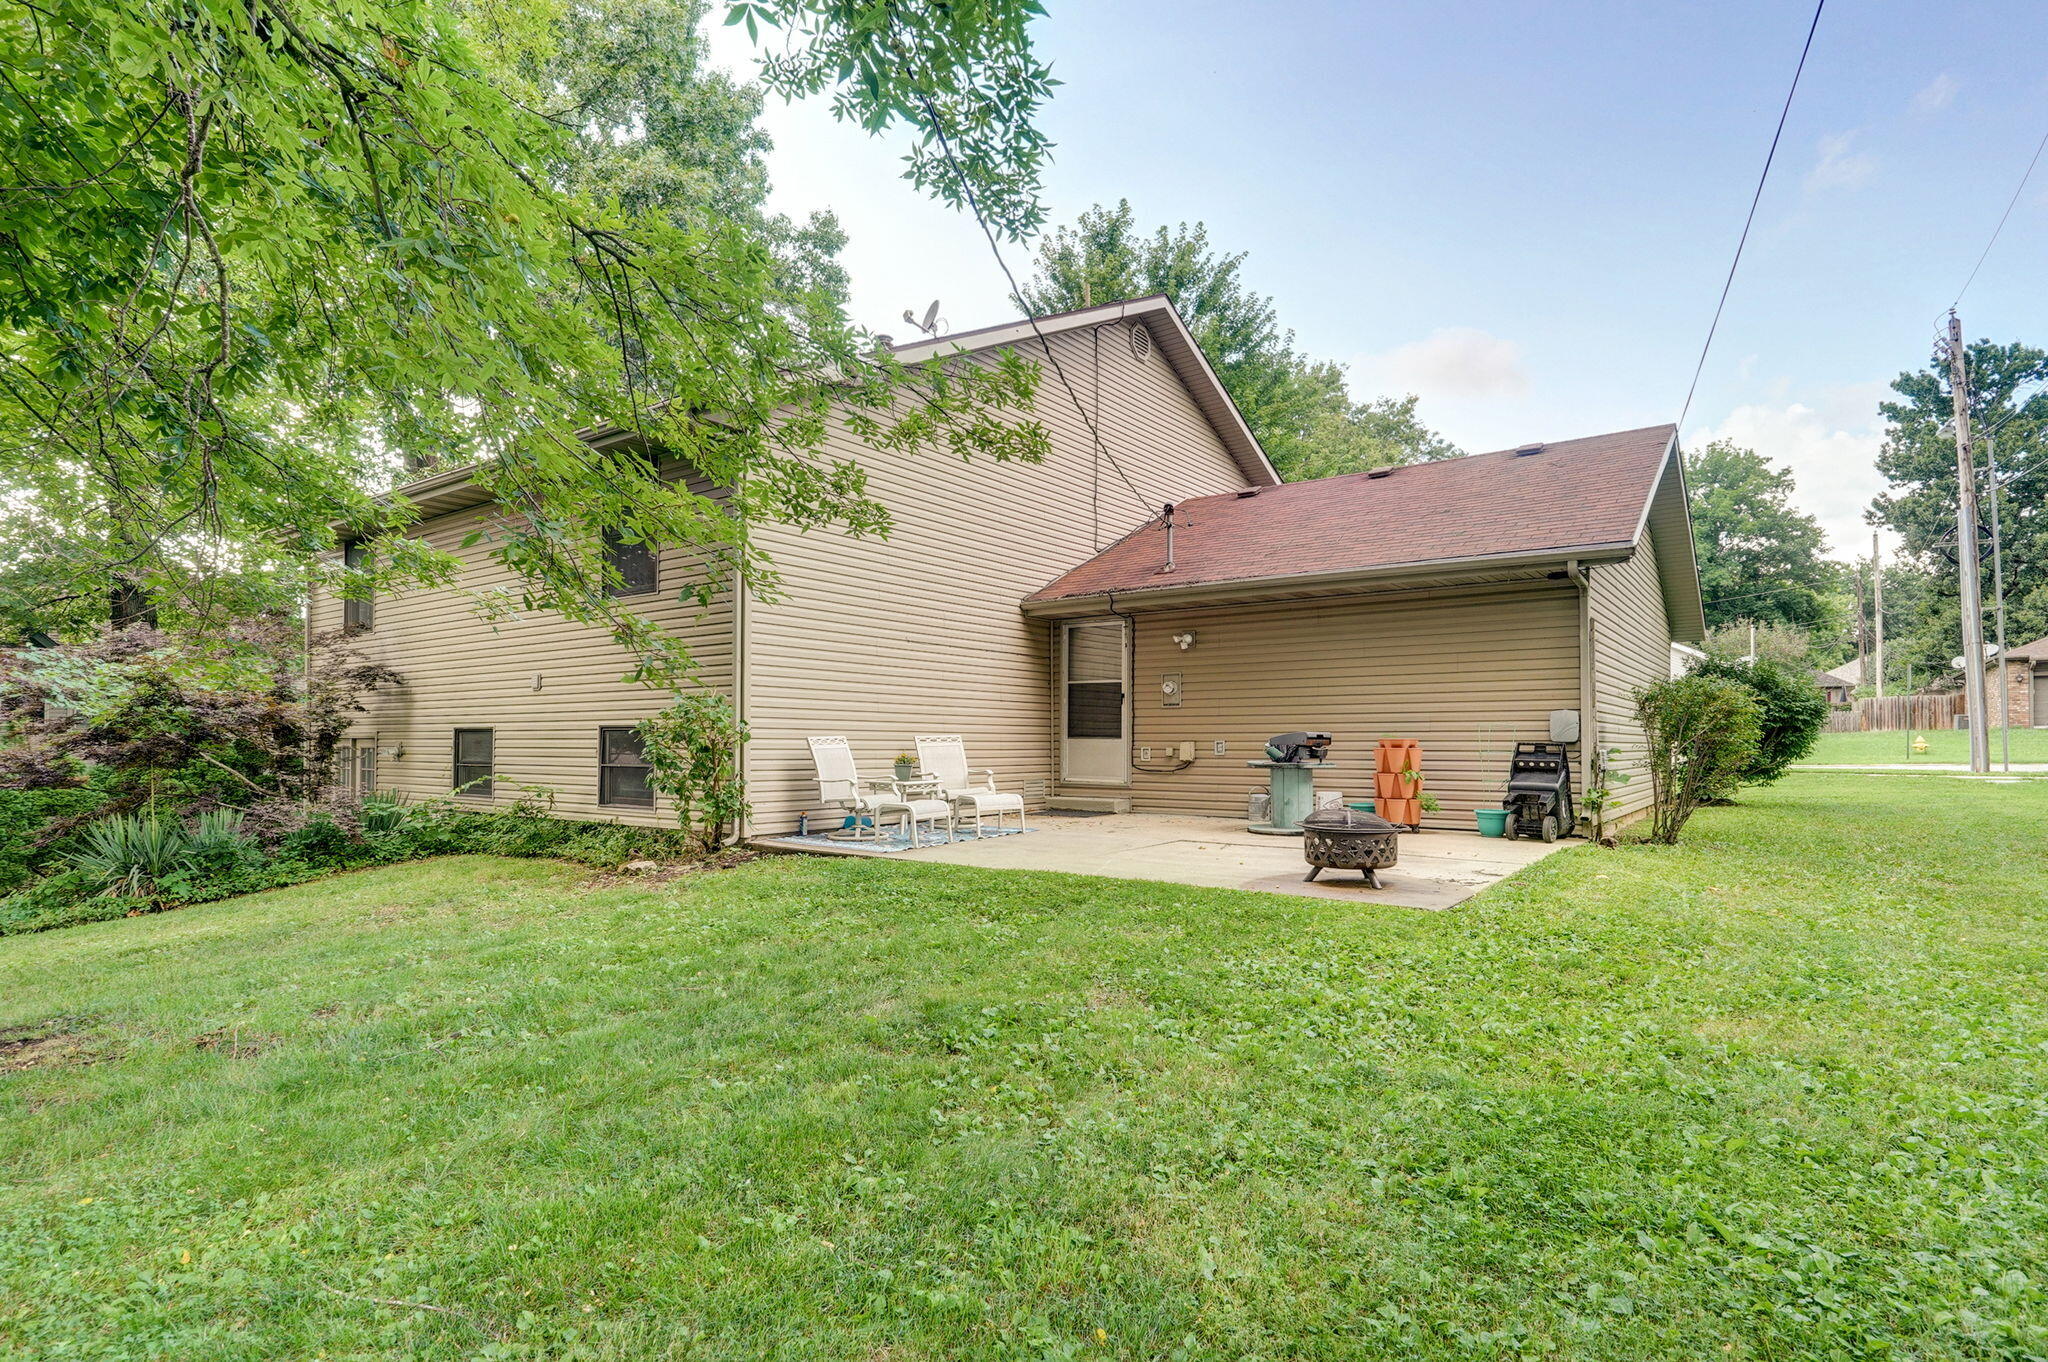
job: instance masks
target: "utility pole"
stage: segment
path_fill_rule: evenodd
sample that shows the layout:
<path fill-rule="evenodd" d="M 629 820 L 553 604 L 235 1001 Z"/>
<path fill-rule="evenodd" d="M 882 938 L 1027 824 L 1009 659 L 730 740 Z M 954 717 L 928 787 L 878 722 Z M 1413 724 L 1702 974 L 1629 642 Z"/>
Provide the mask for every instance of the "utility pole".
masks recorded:
<path fill-rule="evenodd" d="M 1995 640 L 2001 736 L 2001 768 L 2010 773 L 2010 726 L 2009 722 L 2010 678 L 2006 659 L 2005 604 L 2002 564 L 2002 536 L 2000 526 L 2001 489 L 1995 454 L 1995 435 L 1987 435 L 1987 485 L 1991 501 L 1991 521 L 1994 567 L 1994 592 Z"/>
<path fill-rule="evenodd" d="M 1869 680 L 1869 674 L 1863 574 L 1860 565 L 1856 565 L 1854 571 L 1854 586 L 1856 606 L 1855 639 L 1857 658 L 1857 684 L 1859 688 Z"/>
<path fill-rule="evenodd" d="M 1958 473 L 1958 502 L 1957 515 L 1961 629 L 1964 660 L 1971 772 L 1981 774 L 1990 771 L 1986 709 L 1985 666 L 1974 459 L 1971 453 L 1967 366 L 1959 319 L 1951 309 L 1947 331 L 1947 355 L 1950 371 Z"/>
<path fill-rule="evenodd" d="M 1875 695 L 1879 700 L 1885 697 L 1884 624 L 1882 594 L 1882 579 L 1879 532 L 1873 529 L 1872 583 L 1873 599 L 1872 609 L 1875 641 Z"/>

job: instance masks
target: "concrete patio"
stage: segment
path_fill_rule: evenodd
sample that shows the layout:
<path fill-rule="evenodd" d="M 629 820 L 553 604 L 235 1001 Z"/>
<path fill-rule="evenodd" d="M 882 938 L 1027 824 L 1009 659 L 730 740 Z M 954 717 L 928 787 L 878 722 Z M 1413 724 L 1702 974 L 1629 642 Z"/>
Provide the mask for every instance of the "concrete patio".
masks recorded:
<path fill-rule="evenodd" d="M 769 837 L 752 842 L 760 850 L 915 859 L 991 868 L 1029 869 L 1280 893 L 1369 904 L 1435 910 L 1452 907 L 1522 867 L 1580 843 L 1566 840 L 1547 846 L 1539 842 L 1484 838 L 1475 832 L 1429 831 L 1400 837 L 1398 865 L 1380 872 L 1383 889 L 1368 890 L 1357 872 L 1327 869 L 1316 882 L 1306 882 L 1301 839 L 1250 834 L 1241 820 L 1150 814 L 1077 814 L 1054 812 L 1032 815 L 1029 833 L 886 853 L 847 844 L 829 847 Z"/>

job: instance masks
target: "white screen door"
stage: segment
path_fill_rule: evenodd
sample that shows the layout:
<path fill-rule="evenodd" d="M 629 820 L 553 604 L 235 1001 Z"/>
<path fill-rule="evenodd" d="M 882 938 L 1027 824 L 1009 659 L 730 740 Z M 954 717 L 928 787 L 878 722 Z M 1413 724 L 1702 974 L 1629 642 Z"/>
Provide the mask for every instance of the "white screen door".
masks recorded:
<path fill-rule="evenodd" d="M 1078 783 L 1127 784 L 1129 777 L 1128 690 L 1126 624 L 1124 620 L 1069 622 L 1063 626 L 1062 779 Z"/>

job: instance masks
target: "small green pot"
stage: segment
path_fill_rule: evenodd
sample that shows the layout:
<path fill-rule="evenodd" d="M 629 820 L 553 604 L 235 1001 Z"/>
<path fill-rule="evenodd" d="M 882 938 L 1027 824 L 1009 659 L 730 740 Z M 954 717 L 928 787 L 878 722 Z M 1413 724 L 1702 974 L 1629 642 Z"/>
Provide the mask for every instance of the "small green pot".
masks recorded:
<path fill-rule="evenodd" d="M 1367 813 L 1376 813 L 1376 804 L 1374 800 L 1350 801 L 1346 807 L 1353 811 Z"/>
<path fill-rule="evenodd" d="M 895 764 L 894 771 L 896 780 L 906 781 L 916 777 L 919 769 L 915 763 L 899 763 Z"/>
<path fill-rule="evenodd" d="M 1505 809 L 1482 809 L 1475 810 L 1478 830 L 1483 837 L 1504 838 L 1509 812 Z"/>

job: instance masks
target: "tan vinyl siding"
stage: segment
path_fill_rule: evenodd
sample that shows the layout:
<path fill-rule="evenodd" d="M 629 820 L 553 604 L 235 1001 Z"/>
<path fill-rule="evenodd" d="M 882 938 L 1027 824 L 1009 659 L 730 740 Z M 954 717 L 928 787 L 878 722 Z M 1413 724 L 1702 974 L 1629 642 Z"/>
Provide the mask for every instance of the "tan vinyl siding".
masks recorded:
<path fill-rule="evenodd" d="M 995 769 L 1003 786 L 1042 799 L 1054 779 L 1047 624 L 1022 618 L 1019 601 L 1156 513 L 1163 502 L 1240 488 L 1248 482 L 1155 346 L 1143 361 L 1133 356 L 1126 324 L 1053 338 L 1061 363 L 1135 492 L 1094 447 L 1058 376 L 1046 365 L 1037 397 L 1037 417 L 1048 429 L 1054 450 L 1040 466 L 966 462 L 939 453 L 879 454 L 839 434 L 831 452 L 861 462 L 895 525 L 888 540 L 854 540 L 833 531 L 802 534 L 775 525 L 755 530 L 782 575 L 782 601 L 747 603 L 743 690 L 753 735 L 746 754 L 755 832 L 787 831 L 802 811 L 820 809 L 805 737 L 841 733 L 851 740 L 862 772 L 881 776 L 918 733 L 962 733 L 973 765 Z M 1038 359 L 1035 343 L 1019 351 Z"/>
<path fill-rule="evenodd" d="M 479 807 L 511 805 L 522 785 L 546 786 L 559 816 L 673 826 L 675 814 L 664 797 L 651 809 L 601 805 L 597 801 L 598 729 L 632 724 L 666 707 L 667 695 L 623 680 L 632 659 L 599 629 L 572 623 L 546 611 L 490 622 L 480 618 L 466 594 L 512 585 L 511 573 L 488 559 L 488 543 L 462 549 L 461 540 L 491 517 L 490 508 L 473 508 L 425 520 L 417 531 L 429 544 L 455 553 L 467 563 L 453 587 L 399 592 L 377 599 L 373 628 L 358 641 L 363 652 L 389 661 L 404 677 L 404 685 L 373 694 L 351 734 L 377 739 L 377 785 L 418 798 L 446 796 L 451 788 L 455 728 L 491 728 L 495 734 L 493 798 L 473 801 Z M 623 606 L 654 617 L 693 648 L 705 686 L 729 692 L 732 682 L 732 614 L 728 598 L 706 608 L 677 599 L 686 584 L 698 579 L 692 560 L 678 550 L 660 554 L 658 590 L 651 595 L 620 599 Z M 313 625 L 322 630 L 339 624 L 339 602 L 316 597 Z"/>
<path fill-rule="evenodd" d="M 1599 750 L 1621 749 L 1609 762 L 1630 777 L 1626 785 L 1613 785 L 1605 816 L 1609 827 L 1635 819 L 1647 808 L 1651 797 L 1643 732 L 1635 712 L 1635 692 L 1641 687 L 1669 678 L 1672 637 L 1652 543 L 1647 532 L 1633 557 L 1622 562 L 1597 566 L 1591 573 L 1590 595 L 1593 623 L 1594 690 Z"/>
<path fill-rule="evenodd" d="M 1470 829 L 1474 806 L 1497 806 L 1515 740 L 1547 738 L 1550 712 L 1579 705 L 1577 591 L 1567 584 L 1548 581 L 1375 600 L 1320 600 L 1142 614 L 1135 618 L 1133 762 L 1151 745 L 1153 766 L 1168 765 L 1175 744 L 1195 742 L 1194 766 L 1174 774 L 1133 774 L 1135 810 L 1242 817 L 1249 792 L 1266 784 L 1263 771 L 1245 766 L 1275 734 L 1300 729 L 1332 732 L 1334 764 L 1317 773 L 1317 785 L 1355 799 L 1371 797 L 1376 741 L 1383 736 L 1416 738 L 1423 746 L 1427 790 L 1444 805 L 1425 824 Z M 1180 672 L 1182 704 L 1162 704 L 1161 675 Z M 1194 647 L 1182 652 L 1171 636 L 1193 630 Z M 1226 756 L 1212 755 L 1216 740 L 1227 742 Z"/>

